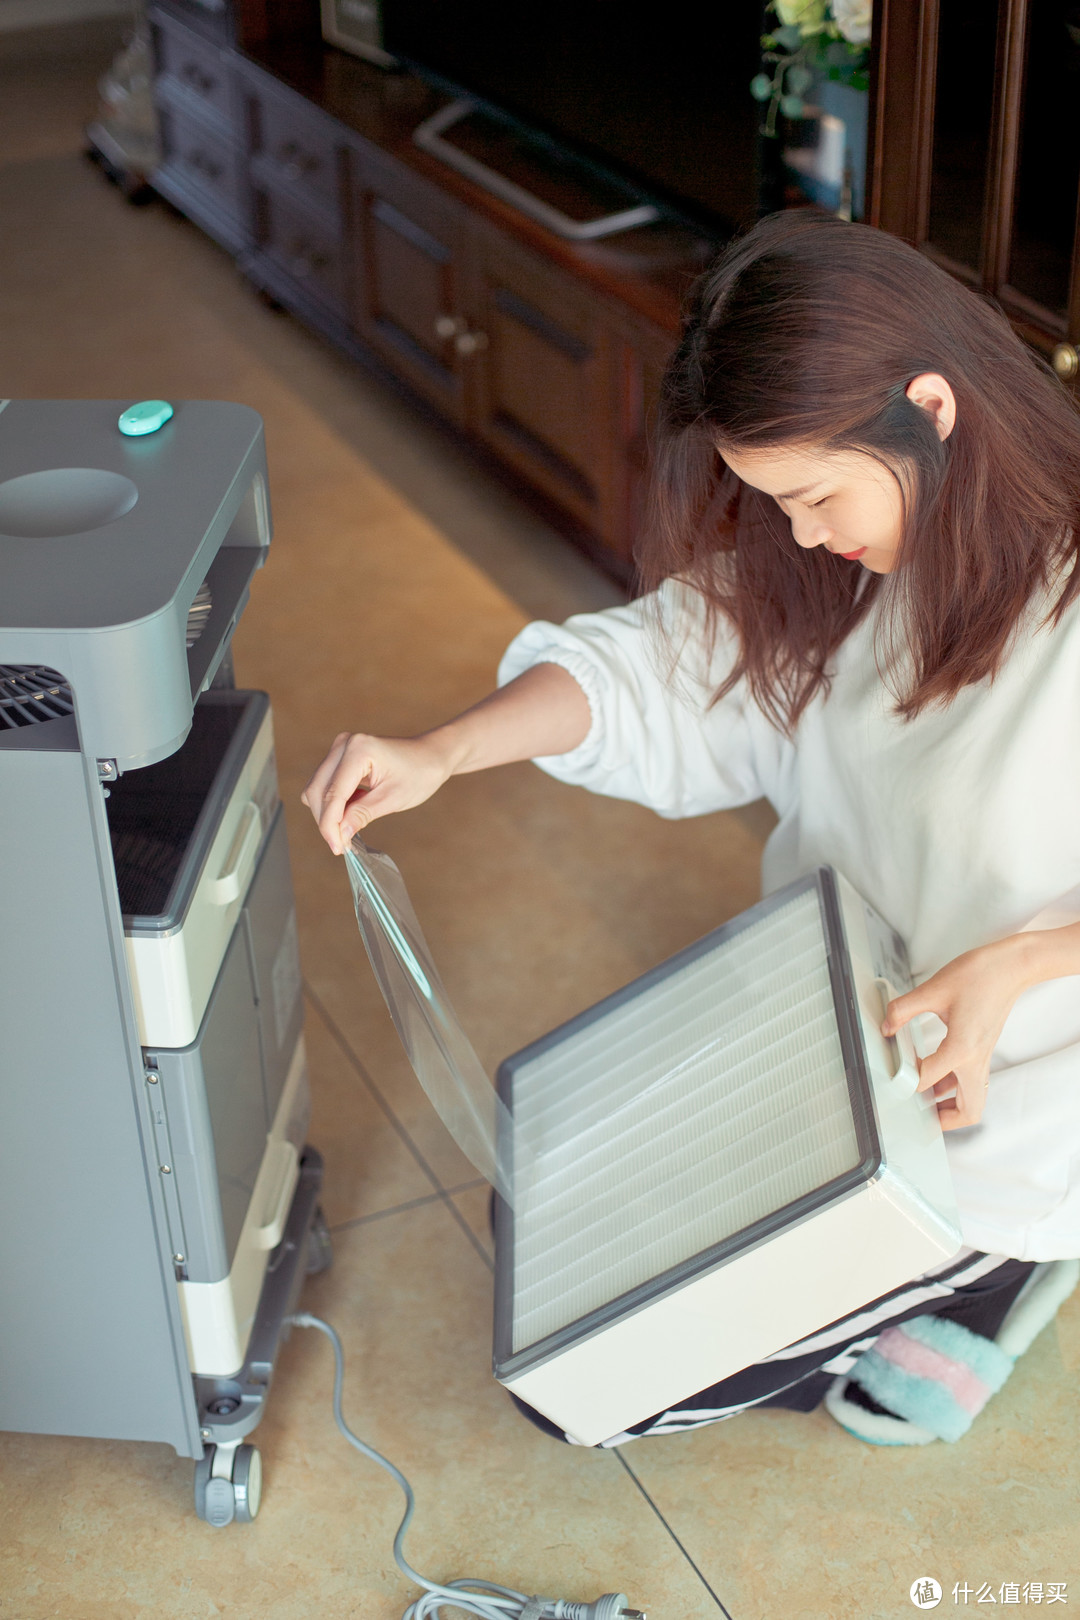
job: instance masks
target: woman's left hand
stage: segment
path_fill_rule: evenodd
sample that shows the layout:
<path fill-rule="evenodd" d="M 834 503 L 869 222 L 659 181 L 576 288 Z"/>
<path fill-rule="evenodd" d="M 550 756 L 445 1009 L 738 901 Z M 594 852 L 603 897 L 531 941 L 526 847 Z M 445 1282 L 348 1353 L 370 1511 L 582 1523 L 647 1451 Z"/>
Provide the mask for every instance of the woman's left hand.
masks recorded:
<path fill-rule="evenodd" d="M 947 1034 L 936 1052 L 920 1061 L 919 1091 L 933 1090 L 943 1130 L 952 1130 L 978 1123 L 984 1110 L 989 1082 L 991 1056 L 1016 997 L 1032 983 L 1024 936 L 1013 936 L 959 956 L 914 990 L 890 1002 L 882 1026 L 883 1034 L 892 1035 L 915 1016 L 932 1011 L 947 1025 Z"/>

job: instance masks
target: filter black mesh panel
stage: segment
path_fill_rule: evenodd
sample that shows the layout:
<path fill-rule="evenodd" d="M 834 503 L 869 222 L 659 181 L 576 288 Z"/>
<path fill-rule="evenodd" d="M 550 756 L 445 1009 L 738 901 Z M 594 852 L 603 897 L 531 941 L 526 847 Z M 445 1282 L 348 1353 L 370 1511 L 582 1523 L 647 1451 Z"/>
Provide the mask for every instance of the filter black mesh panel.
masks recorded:
<path fill-rule="evenodd" d="M 182 747 L 167 759 L 125 775 L 112 785 L 106 805 L 122 913 L 151 919 L 165 914 L 184 858 L 230 742 L 245 713 L 241 705 L 200 704 L 195 707 L 191 732 Z"/>

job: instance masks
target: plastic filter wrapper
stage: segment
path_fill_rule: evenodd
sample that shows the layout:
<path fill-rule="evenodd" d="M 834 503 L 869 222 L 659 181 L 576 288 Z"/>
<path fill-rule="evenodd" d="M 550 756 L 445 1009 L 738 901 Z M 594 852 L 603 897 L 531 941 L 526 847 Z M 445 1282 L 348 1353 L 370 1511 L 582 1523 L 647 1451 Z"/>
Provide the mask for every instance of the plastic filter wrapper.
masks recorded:
<path fill-rule="evenodd" d="M 520 1205 L 533 1180 L 532 1154 L 515 1135 L 512 1117 L 498 1095 L 450 1005 L 397 866 L 387 854 L 369 849 L 357 834 L 344 853 L 360 933 L 378 983 L 412 1067 L 435 1110 L 462 1152 L 510 1206 Z"/>

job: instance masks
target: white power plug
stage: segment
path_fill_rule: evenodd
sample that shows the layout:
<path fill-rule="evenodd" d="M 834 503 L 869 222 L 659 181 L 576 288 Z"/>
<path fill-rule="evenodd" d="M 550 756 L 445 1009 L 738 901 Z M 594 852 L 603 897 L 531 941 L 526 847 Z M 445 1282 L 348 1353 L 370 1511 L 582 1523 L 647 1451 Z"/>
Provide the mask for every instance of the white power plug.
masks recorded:
<path fill-rule="evenodd" d="M 607 1593 L 592 1602 L 585 1604 L 565 1601 L 558 1606 L 553 1615 L 553 1620 L 648 1620 L 645 1612 L 629 1607 L 626 1595 L 622 1593 Z"/>

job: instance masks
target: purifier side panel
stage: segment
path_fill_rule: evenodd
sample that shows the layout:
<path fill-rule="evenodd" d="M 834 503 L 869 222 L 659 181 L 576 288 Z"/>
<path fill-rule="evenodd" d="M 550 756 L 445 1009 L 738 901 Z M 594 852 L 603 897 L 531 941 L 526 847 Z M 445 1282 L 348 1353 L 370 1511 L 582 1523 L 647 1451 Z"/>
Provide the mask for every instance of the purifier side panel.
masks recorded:
<path fill-rule="evenodd" d="M 228 1274 L 247 1214 L 266 1143 L 267 1126 L 257 1012 L 247 934 L 237 926 L 195 1044 L 181 1051 L 147 1050 L 160 1075 L 172 1155 L 171 1174 L 175 1180 L 186 1237 L 185 1274 L 200 1282 L 218 1281 Z"/>
<path fill-rule="evenodd" d="M 122 932 L 100 785 L 81 754 L 19 751 L 0 758 L 0 1429 L 164 1441 L 190 1457 L 202 1451 L 173 1276 L 167 1268 L 167 1228 L 156 1168 L 145 1161 L 139 1119 L 144 1081 L 125 975 Z"/>
<path fill-rule="evenodd" d="M 310 1114 L 305 1046 L 302 1035 L 298 1040 L 266 1146 L 255 1187 L 228 1276 L 212 1283 L 188 1279 L 178 1284 L 192 1373 L 210 1376 L 233 1376 L 244 1360 L 270 1254 L 280 1237 L 279 1223 L 291 1203 Z"/>

